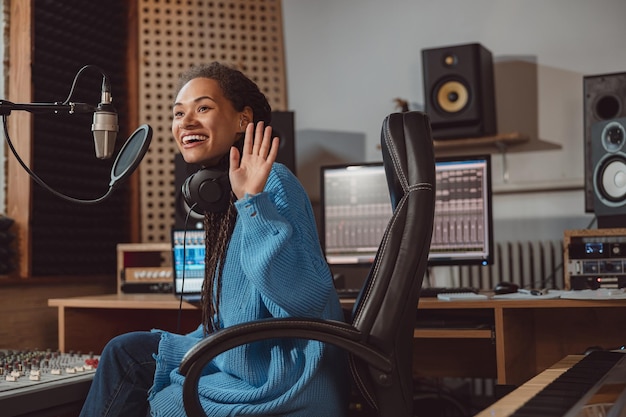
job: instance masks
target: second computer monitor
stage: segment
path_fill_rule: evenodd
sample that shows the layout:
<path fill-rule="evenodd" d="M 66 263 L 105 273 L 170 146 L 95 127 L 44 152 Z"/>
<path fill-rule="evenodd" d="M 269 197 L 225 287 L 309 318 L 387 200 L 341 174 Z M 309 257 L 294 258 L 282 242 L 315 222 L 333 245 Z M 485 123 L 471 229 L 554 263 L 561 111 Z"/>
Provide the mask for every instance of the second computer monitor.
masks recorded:
<path fill-rule="evenodd" d="M 429 265 L 480 264 L 484 265 L 493 264 L 493 229 L 491 174 L 491 160 L 489 155 L 448 158 L 436 158 L 436 194 L 434 226 L 429 256 Z M 392 211 L 383 163 L 363 163 L 321 167 L 321 227 L 322 243 L 327 262 L 332 265 L 365 264 L 372 263 Z"/>

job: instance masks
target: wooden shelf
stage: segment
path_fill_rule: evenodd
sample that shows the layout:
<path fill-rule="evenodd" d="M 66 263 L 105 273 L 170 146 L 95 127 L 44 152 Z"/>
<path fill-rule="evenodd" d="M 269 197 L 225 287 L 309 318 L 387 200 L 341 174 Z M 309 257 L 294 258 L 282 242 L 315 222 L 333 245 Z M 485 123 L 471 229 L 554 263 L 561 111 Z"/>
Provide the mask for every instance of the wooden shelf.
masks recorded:
<path fill-rule="evenodd" d="M 140 284 L 162 286 L 164 290 L 171 290 L 172 279 L 171 246 L 169 243 L 121 243 L 117 245 L 117 294 L 124 293 L 123 289 L 124 285 Z M 146 277 L 141 277 L 142 272 Z"/>
<path fill-rule="evenodd" d="M 414 331 L 414 337 L 419 338 L 453 339 L 493 339 L 493 332 L 489 329 L 438 329 L 416 328 Z"/>
<path fill-rule="evenodd" d="M 532 138 L 519 132 L 511 132 L 489 136 L 470 138 L 440 139 L 434 139 L 434 144 L 435 154 L 438 156 L 453 156 L 521 152 L 540 151 L 561 149 L 561 145 L 536 138 Z"/>

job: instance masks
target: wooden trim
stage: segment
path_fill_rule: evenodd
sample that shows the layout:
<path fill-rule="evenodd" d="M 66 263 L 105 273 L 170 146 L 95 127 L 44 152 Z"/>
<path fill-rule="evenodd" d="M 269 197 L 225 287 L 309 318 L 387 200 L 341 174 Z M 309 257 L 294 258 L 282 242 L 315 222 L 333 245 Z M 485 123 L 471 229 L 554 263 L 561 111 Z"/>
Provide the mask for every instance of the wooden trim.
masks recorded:
<path fill-rule="evenodd" d="M 10 2 L 9 59 L 9 74 L 8 93 L 9 101 L 27 103 L 32 101 L 33 91 L 31 72 L 33 49 L 33 36 L 32 29 L 33 23 L 32 0 Z M 17 273 L 22 279 L 31 275 L 31 235 L 29 226 L 32 207 L 32 183 L 28 175 L 13 156 L 9 155 L 7 159 L 7 215 L 15 220 L 15 225 L 17 248 L 19 258 Z M 29 112 L 14 112 L 9 118 L 9 135 L 18 153 L 26 165 L 32 167 L 33 117 Z"/>
<path fill-rule="evenodd" d="M 128 2 L 127 39 L 127 89 L 129 135 L 133 133 L 140 123 L 139 120 L 139 96 L 138 98 L 139 84 L 138 39 L 138 9 L 137 2 L 132 1 Z M 131 176 L 129 180 L 129 218 L 138 220 L 130 222 L 130 226 L 129 234 L 130 242 L 139 242 L 141 231 L 140 192 L 140 173 L 138 169 Z"/>
<path fill-rule="evenodd" d="M 65 331 L 66 327 L 65 312 L 65 306 L 58 306 L 58 332 L 59 348 L 61 352 L 65 352 L 65 347 L 64 342 L 66 338 Z"/>

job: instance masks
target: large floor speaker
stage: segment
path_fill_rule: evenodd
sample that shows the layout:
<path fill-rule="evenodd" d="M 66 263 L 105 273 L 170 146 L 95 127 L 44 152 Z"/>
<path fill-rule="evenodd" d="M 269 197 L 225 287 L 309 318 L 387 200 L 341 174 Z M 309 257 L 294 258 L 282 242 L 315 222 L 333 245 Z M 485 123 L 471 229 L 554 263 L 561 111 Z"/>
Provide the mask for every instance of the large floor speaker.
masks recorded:
<path fill-rule="evenodd" d="M 596 139 L 601 141 L 601 136 L 592 136 L 592 126 L 599 122 L 626 117 L 626 72 L 620 73 L 593 75 L 583 77 L 584 99 L 584 143 L 585 165 L 585 212 L 594 212 L 596 192 L 594 185 L 594 173 L 597 167 L 593 162 L 592 151 Z M 598 152 L 602 152 L 602 144 L 597 144 Z"/>
<path fill-rule="evenodd" d="M 593 168 L 594 210 L 598 220 L 598 226 L 602 228 L 607 227 L 626 227 L 626 117 L 609 120 L 594 123 L 591 127 L 591 161 Z"/>
<path fill-rule="evenodd" d="M 295 160 L 295 135 L 294 112 L 288 111 L 274 111 L 272 114 L 272 120 L 271 125 L 273 129 L 273 135 L 278 136 L 280 140 L 280 144 L 277 161 L 283 164 L 292 171 L 292 173 L 296 174 Z"/>
<path fill-rule="evenodd" d="M 182 186 L 186 179 L 200 169 L 200 165 L 194 164 L 189 164 L 185 162 L 181 154 L 177 153 L 174 158 L 175 168 L 174 172 L 175 176 L 175 229 L 199 229 L 203 228 L 203 216 L 191 211 L 182 194 Z"/>
<path fill-rule="evenodd" d="M 437 139 L 475 137 L 492 135 L 497 133 L 493 68 L 493 61 L 491 52 L 478 43 L 427 49 L 422 50 L 422 58 L 424 83 L 425 109 L 430 118 L 433 138 Z"/>

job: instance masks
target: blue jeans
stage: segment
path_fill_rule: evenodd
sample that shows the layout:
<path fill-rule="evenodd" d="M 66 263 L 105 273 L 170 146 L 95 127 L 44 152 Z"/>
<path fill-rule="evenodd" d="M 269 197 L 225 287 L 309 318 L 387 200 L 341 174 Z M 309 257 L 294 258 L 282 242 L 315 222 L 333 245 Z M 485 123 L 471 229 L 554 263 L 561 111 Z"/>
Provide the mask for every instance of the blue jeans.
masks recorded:
<path fill-rule="evenodd" d="M 160 334 L 148 332 L 132 332 L 115 337 L 108 342 L 103 351 L 89 392 L 79 417 L 149 416 L 148 390 L 152 387 L 156 363 L 153 355 L 157 353 Z"/>

